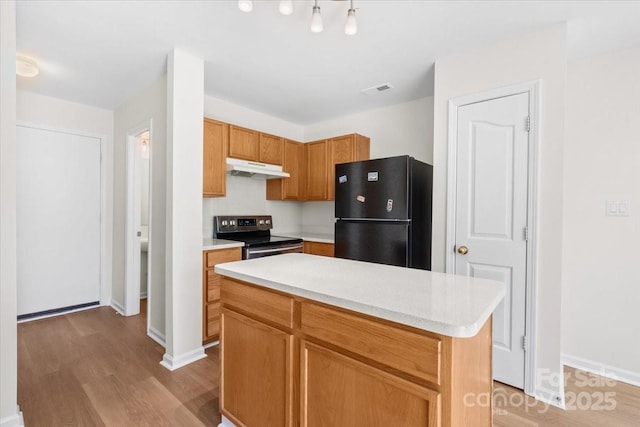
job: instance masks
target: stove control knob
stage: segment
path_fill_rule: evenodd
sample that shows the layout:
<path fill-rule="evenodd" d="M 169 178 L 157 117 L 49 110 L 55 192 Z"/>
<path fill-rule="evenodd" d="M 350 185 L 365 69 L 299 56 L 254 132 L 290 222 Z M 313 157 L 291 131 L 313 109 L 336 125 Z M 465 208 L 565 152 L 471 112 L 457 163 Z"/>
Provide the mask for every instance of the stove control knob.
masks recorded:
<path fill-rule="evenodd" d="M 231 226 L 235 226 L 236 225 L 236 221 L 234 220 L 230 220 L 230 224 Z"/>
<path fill-rule="evenodd" d="M 227 220 L 223 220 L 222 222 L 222 226 L 225 227 L 228 225 L 228 221 Z"/>
<path fill-rule="evenodd" d="M 267 219 L 266 222 L 267 225 L 271 224 L 271 220 Z"/>
<path fill-rule="evenodd" d="M 263 220 L 259 220 L 259 225 L 264 225 L 265 221 Z"/>

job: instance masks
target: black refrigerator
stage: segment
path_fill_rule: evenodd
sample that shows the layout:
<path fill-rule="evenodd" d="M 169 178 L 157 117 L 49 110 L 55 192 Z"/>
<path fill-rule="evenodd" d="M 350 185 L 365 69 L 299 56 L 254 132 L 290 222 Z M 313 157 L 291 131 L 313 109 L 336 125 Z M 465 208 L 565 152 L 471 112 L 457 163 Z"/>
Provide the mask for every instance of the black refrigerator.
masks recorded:
<path fill-rule="evenodd" d="M 386 158 L 339 164 L 335 165 L 335 257 L 429 270 L 431 269 L 432 208 L 433 167 L 408 156 Z"/>

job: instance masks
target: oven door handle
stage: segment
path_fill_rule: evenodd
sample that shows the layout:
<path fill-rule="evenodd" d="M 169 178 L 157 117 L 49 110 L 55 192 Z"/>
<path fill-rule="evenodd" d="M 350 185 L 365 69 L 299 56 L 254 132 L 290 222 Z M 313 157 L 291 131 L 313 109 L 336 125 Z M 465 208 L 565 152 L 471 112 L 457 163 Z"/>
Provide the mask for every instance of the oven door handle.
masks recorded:
<path fill-rule="evenodd" d="M 281 246 L 269 249 L 248 249 L 248 254 L 255 254 L 274 253 L 293 250 L 302 250 L 304 245 L 300 244 L 295 244 L 297 245 L 287 246 Z"/>

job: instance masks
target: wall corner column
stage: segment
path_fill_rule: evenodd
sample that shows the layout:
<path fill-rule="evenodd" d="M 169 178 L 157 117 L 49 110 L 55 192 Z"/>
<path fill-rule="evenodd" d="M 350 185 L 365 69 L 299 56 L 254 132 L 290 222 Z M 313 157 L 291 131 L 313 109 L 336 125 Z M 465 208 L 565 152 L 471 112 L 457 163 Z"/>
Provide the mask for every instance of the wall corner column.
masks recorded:
<path fill-rule="evenodd" d="M 168 55 L 167 70 L 167 158 L 166 179 L 167 191 L 166 207 L 166 335 L 165 352 L 161 364 L 172 371 L 206 356 L 202 343 L 202 269 L 201 264 L 202 242 L 202 187 L 204 84 L 204 61 L 181 50 L 175 49 Z"/>

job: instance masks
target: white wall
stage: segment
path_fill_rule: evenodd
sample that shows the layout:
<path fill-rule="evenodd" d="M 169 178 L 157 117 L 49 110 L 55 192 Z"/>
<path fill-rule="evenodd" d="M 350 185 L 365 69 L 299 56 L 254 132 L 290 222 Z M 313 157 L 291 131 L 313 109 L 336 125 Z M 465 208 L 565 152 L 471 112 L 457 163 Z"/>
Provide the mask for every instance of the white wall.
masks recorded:
<path fill-rule="evenodd" d="M 166 309 L 166 342 L 162 365 L 172 370 L 206 356 L 202 344 L 202 234 L 201 225 L 202 221 L 203 145 L 204 67 L 204 61 L 176 48 L 167 57 L 167 175 L 166 220 Z"/>
<path fill-rule="evenodd" d="M 536 369 L 547 369 L 550 373 L 561 374 L 561 277 L 562 255 L 562 200 L 566 59 L 566 25 L 559 25 L 534 33 L 475 50 L 469 53 L 437 61 L 435 72 L 434 115 L 434 165 L 433 268 L 437 271 L 444 271 L 446 214 L 448 101 L 453 98 L 533 80 L 541 80 L 541 104 L 539 166 L 539 209 L 537 213 L 539 229 L 536 274 L 538 282 L 538 292 L 536 302 L 538 314 L 536 322 L 537 332 Z M 562 394 L 563 386 L 556 381 L 543 381 L 535 385 L 537 394 L 554 400 Z"/>
<path fill-rule="evenodd" d="M 16 317 L 17 313 L 16 288 L 17 261 L 16 256 L 16 82 L 15 69 L 16 35 L 15 1 L 0 1 L 0 174 L 0 349 L 0 426 L 5 427 L 23 425 L 17 403 L 17 332 Z"/>
<path fill-rule="evenodd" d="M 262 214 L 272 215 L 274 223 L 274 233 L 300 230 L 301 218 L 301 204 L 297 202 L 283 201 L 266 201 L 266 184 L 264 180 L 258 180 L 250 178 L 227 175 L 227 191 L 225 197 L 211 198 L 204 198 L 202 203 L 203 237 L 212 237 L 213 232 L 212 225 L 213 216 L 241 214 L 247 215 Z M 204 116 L 210 118 L 226 122 L 299 141 L 304 141 L 304 128 L 300 126 L 269 115 L 205 95 L 204 108 Z"/>
<path fill-rule="evenodd" d="M 593 368 L 598 367 L 640 384 L 640 318 L 637 313 L 640 300 L 640 278 L 638 242 L 640 238 L 640 141 L 638 129 L 640 122 L 640 48 L 569 63 L 567 85 L 567 126 L 565 153 L 564 202 L 563 271 L 562 307 L 563 315 L 562 347 L 567 362 Z M 605 216 L 605 203 L 607 199 L 620 200 L 625 199 L 631 201 L 631 215 L 627 217 Z"/>
<path fill-rule="evenodd" d="M 126 150 L 127 132 L 146 120 L 151 119 L 152 123 L 150 148 L 151 164 L 151 213 L 152 227 L 150 239 L 150 250 L 152 254 L 150 277 L 150 292 L 152 296 L 149 302 L 149 332 L 157 339 L 163 342 L 165 333 L 165 253 L 166 177 L 166 77 L 162 77 L 116 109 L 114 115 L 114 195 L 113 290 L 113 300 L 119 307 L 124 307 L 125 283 L 125 239 L 126 217 Z"/>
<path fill-rule="evenodd" d="M 305 138 L 306 142 L 352 133 L 358 133 L 369 137 L 371 141 L 371 158 L 378 158 L 402 155 L 410 155 L 421 161 L 432 164 L 433 160 L 433 97 L 426 97 L 408 102 L 355 114 L 310 125 L 305 128 Z M 334 202 L 305 202 L 302 207 L 301 220 L 302 229 L 309 232 L 334 234 Z"/>
<path fill-rule="evenodd" d="M 101 304 L 109 304 L 112 290 L 112 235 L 113 174 L 113 115 L 112 111 L 25 91 L 17 91 L 17 117 L 20 122 L 51 129 L 55 129 L 80 133 L 102 138 L 102 174 L 101 179 L 103 204 L 106 216 L 102 220 L 102 231 L 101 242 L 103 251 L 101 269 Z"/>

